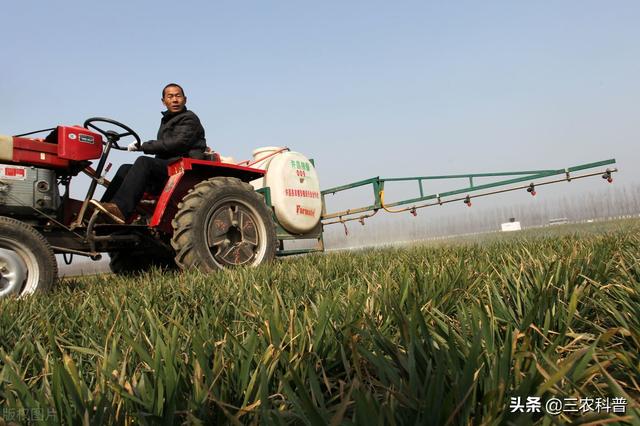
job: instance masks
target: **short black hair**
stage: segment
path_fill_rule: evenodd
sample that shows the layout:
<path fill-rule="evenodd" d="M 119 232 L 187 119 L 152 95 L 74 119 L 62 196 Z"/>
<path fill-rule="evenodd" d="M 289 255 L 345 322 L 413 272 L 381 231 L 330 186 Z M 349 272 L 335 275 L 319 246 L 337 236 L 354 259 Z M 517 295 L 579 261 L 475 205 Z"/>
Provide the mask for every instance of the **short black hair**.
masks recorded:
<path fill-rule="evenodd" d="M 180 89 L 182 93 L 183 97 L 186 97 L 184 90 L 179 84 L 175 83 L 168 83 L 163 89 L 162 94 L 162 98 L 164 98 L 166 89 L 170 87 L 176 87 Z"/>

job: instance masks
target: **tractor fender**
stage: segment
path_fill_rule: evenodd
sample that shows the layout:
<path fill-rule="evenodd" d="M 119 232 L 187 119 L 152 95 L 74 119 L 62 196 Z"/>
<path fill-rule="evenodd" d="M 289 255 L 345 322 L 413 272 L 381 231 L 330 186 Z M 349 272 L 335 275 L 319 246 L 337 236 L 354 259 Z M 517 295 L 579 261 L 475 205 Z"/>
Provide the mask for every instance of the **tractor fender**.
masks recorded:
<path fill-rule="evenodd" d="M 177 212 L 178 204 L 187 193 L 197 184 L 210 178 L 221 176 L 238 178 L 246 183 L 264 176 L 265 170 L 217 161 L 202 160 L 183 158 L 168 165 L 168 171 L 169 177 L 157 201 L 155 210 L 151 220 L 150 227 L 155 228 L 163 232 L 171 234 L 173 230 L 171 222 Z"/>

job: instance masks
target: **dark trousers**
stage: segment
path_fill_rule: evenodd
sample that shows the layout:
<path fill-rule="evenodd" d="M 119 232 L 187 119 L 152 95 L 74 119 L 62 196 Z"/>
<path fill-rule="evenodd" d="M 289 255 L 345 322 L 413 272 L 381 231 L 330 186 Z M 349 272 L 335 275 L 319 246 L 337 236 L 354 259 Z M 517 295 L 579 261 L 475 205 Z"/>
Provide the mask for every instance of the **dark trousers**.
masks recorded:
<path fill-rule="evenodd" d="M 105 191 L 100 201 L 103 202 L 111 202 L 117 191 L 121 186 L 127 173 L 128 173 L 133 164 L 122 164 L 118 169 L 115 175 L 111 180 L 109 185 Z"/>
<path fill-rule="evenodd" d="M 129 217 L 134 211 L 137 205 L 146 191 L 155 194 L 160 193 L 168 178 L 167 167 L 169 161 L 145 156 L 141 156 L 136 159 L 133 165 L 127 164 L 120 166 L 101 200 L 103 202 L 112 202 L 116 204 L 125 217 Z"/>

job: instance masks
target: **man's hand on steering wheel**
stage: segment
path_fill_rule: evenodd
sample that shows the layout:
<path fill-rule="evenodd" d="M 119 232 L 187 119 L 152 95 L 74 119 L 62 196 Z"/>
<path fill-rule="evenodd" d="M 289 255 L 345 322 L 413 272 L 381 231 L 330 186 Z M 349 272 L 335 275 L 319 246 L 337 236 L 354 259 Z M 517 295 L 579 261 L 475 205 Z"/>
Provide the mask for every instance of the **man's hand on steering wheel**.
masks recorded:
<path fill-rule="evenodd" d="M 93 117 L 85 120 L 84 125 L 85 128 L 90 128 L 97 131 L 106 137 L 107 141 L 116 149 L 120 150 L 135 151 L 139 151 L 141 146 L 141 139 L 137 133 L 129 127 L 115 120 L 102 117 Z M 112 130 L 105 130 L 95 125 L 96 122 L 103 123 L 107 123 L 120 128 L 125 131 L 121 133 Z M 118 144 L 119 139 L 129 136 L 135 137 L 135 142 L 131 143 L 127 147 L 123 147 Z"/>

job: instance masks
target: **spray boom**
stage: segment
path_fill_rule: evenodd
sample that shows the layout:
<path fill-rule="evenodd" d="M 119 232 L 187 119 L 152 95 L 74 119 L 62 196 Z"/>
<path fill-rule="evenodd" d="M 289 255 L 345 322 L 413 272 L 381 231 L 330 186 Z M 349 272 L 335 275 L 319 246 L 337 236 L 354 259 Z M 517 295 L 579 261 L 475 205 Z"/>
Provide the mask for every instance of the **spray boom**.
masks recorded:
<path fill-rule="evenodd" d="M 524 189 L 534 197 L 537 193 L 537 188 L 541 186 L 595 176 L 600 176 L 608 182 L 612 183 L 612 173 L 617 172 L 616 168 L 594 171 L 590 170 L 614 164 L 615 159 L 601 161 L 584 164 L 562 169 L 534 170 L 468 174 L 390 178 L 384 178 L 376 177 L 328 189 L 321 191 L 322 203 L 325 207 L 326 197 L 341 192 L 365 186 L 371 185 L 373 189 L 373 202 L 369 205 L 336 212 L 323 212 L 321 219 L 323 224 L 327 225 L 357 220 L 364 225 L 364 220 L 376 214 L 380 209 L 392 213 L 409 212 L 415 216 L 417 209 L 459 201 L 463 201 L 470 208 L 472 204 L 471 199 Z M 386 204 L 384 187 L 386 182 L 412 182 L 418 183 L 419 196 Z M 464 179 L 468 180 L 468 186 L 441 193 L 425 194 L 423 184 L 427 181 L 459 180 Z M 500 178 L 494 182 L 475 185 L 474 178 Z M 557 176 L 563 177 L 553 179 Z"/>

